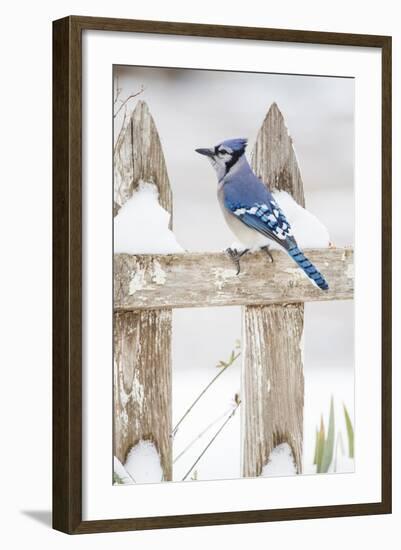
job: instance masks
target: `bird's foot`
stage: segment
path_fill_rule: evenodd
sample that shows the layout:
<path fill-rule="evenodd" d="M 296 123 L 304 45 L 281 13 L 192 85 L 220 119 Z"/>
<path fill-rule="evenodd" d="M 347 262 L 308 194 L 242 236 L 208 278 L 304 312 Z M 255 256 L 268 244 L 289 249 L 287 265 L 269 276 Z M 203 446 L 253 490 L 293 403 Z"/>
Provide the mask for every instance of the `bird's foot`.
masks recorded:
<path fill-rule="evenodd" d="M 261 247 L 261 251 L 262 250 L 266 253 L 269 258 L 271 263 L 275 262 L 274 261 L 274 259 L 271 253 L 270 249 L 268 245 Z"/>
<path fill-rule="evenodd" d="M 233 262 L 237 269 L 236 275 L 239 275 L 241 270 L 240 263 L 240 258 L 250 249 L 245 249 L 240 252 L 237 249 L 229 248 L 225 250 L 227 251 L 226 252 L 230 258 Z"/>

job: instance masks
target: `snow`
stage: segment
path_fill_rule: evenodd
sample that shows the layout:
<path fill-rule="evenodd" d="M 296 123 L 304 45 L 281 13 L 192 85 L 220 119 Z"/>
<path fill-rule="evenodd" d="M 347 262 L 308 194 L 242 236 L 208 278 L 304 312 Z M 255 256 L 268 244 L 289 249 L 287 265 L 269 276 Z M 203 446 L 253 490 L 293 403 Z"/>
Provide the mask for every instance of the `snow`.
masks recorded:
<path fill-rule="evenodd" d="M 125 463 L 124 468 L 136 483 L 157 483 L 163 480 L 163 472 L 161 467 L 159 454 L 153 442 L 145 440 L 141 440 L 130 450 Z"/>
<path fill-rule="evenodd" d="M 113 466 L 114 472 L 121 480 L 123 485 L 124 484 L 132 484 L 133 482 L 132 478 L 130 476 L 118 458 L 114 456 L 113 459 Z M 116 481 L 115 484 L 120 484 L 120 483 Z"/>
<path fill-rule="evenodd" d="M 330 396 L 334 396 L 336 435 L 341 431 L 346 455 L 348 451 L 347 435 L 343 410 L 344 401 L 353 420 L 354 408 L 353 392 L 354 384 L 352 368 L 335 363 L 327 365 L 314 365 L 305 369 L 305 389 L 303 474 L 316 474 L 316 467 L 313 463 L 315 444 L 315 429 L 319 424 L 322 413 L 327 430 L 330 401 Z M 177 457 L 193 439 L 197 438 L 189 450 L 173 465 L 173 481 L 180 481 L 190 466 L 195 461 L 232 409 L 230 403 L 238 389 L 241 377 L 241 358 L 226 371 L 202 398 L 180 427 L 173 441 L 173 456 Z M 241 478 L 241 413 L 242 404 L 220 435 L 195 467 L 198 480 L 232 479 Z M 217 372 L 212 362 L 209 366 L 199 364 L 198 359 L 193 359 L 194 365 L 188 365 L 188 369 L 173 369 L 173 414 L 175 422 L 179 419 L 199 392 Z M 286 444 L 284 449 L 279 445 L 273 456 L 273 462 L 265 466 L 264 476 L 287 476 L 295 473 L 288 458 L 290 447 Z M 336 469 L 337 473 L 354 472 L 354 460 L 347 457 L 338 450 Z M 334 473 L 334 460 L 328 473 Z M 198 349 L 196 355 L 204 356 Z M 284 459 L 284 464 L 280 463 L 280 457 Z M 196 437 L 202 433 L 201 438 Z"/>
<path fill-rule="evenodd" d="M 178 243 L 174 234 L 169 228 L 170 214 L 159 204 L 157 187 L 152 183 L 141 181 L 130 199 L 125 202 L 114 219 L 114 253 L 141 254 L 157 254 L 181 253 L 185 250 Z"/>
<path fill-rule="evenodd" d="M 197 396 L 220 371 L 216 366 L 220 360 L 227 361 L 240 333 L 240 308 L 224 307 L 186 309 L 173 309 L 173 340 L 172 344 L 173 374 L 172 387 L 173 425 L 174 427 Z M 173 439 L 173 458 L 177 458 L 190 442 L 196 439 L 184 455 L 175 462 L 173 468 L 173 481 L 181 481 L 189 469 L 236 406 L 235 397 L 241 385 L 241 368 L 242 356 L 228 367 L 207 391 L 183 421 Z M 241 451 L 241 405 L 195 467 L 198 480 L 236 479 L 241 477 L 240 457 Z M 187 479 L 193 477 L 193 470 Z"/>
<path fill-rule="evenodd" d="M 349 457 L 345 454 L 344 455 L 339 455 L 337 458 L 336 467 L 335 470 L 333 466 L 329 469 L 329 472 L 339 473 L 337 472 L 346 473 L 353 473 L 355 470 L 355 466 L 354 459 Z"/>
<path fill-rule="evenodd" d="M 118 458 L 114 456 L 113 464 L 114 472 L 123 482 L 116 481 L 115 484 L 130 485 L 136 483 L 157 483 L 163 480 L 163 474 L 160 462 L 160 458 L 157 450 L 153 442 L 140 440 L 130 451 L 128 455 L 127 460 L 123 466 Z"/>
<path fill-rule="evenodd" d="M 267 462 L 263 467 L 261 477 L 294 475 L 297 473 L 291 448 L 287 443 L 282 443 L 275 447 L 270 454 Z"/>

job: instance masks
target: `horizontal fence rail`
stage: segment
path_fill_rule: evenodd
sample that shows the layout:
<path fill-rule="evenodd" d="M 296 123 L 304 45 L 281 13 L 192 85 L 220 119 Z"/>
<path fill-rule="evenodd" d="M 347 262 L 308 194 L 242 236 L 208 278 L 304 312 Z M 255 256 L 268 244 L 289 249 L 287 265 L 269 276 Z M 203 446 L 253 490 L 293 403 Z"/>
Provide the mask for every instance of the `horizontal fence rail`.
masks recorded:
<path fill-rule="evenodd" d="M 158 255 L 137 255 L 117 254 L 114 258 L 114 310 L 124 311 L 140 309 L 240 305 L 258 305 L 352 299 L 354 287 L 353 266 L 353 249 L 349 248 L 305 249 L 305 254 L 322 273 L 331 287 L 327 292 L 317 288 L 285 253 L 272 251 L 274 262 L 270 263 L 269 259 L 265 253 L 259 252 L 249 253 L 241 259 L 241 273 L 237 277 L 236 270 L 228 256 L 223 253 L 193 253 Z"/>

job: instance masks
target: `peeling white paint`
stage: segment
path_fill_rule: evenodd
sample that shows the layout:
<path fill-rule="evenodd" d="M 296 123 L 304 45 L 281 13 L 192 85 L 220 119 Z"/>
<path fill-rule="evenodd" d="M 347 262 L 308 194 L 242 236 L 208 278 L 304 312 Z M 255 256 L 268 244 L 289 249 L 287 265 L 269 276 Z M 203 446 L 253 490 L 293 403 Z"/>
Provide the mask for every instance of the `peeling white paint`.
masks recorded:
<path fill-rule="evenodd" d="M 302 279 L 306 276 L 307 278 L 306 274 L 304 274 L 303 270 L 300 269 L 296 267 L 294 268 L 287 268 L 283 270 L 284 272 L 289 274 L 293 276 L 297 281 Z"/>
<path fill-rule="evenodd" d="M 215 279 L 214 285 L 220 290 L 222 289 L 229 280 L 237 277 L 236 271 L 233 269 L 214 268 L 212 271 L 213 271 Z"/>
<path fill-rule="evenodd" d="M 143 269 L 138 269 L 132 276 L 132 277 L 129 284 L 129 295 L 133 295 L 134 294 L 138 291 L 143 290 L 147 287 L 147 285 L 145 277 L 145 270 Z"/>
<path fill-rule="evenodd" d="M 153 290 L 152 283 L 159 285 L 164 285 L 166 281 L 167 275 L 161 266 L 160 262 L 155 259 L 149 268 L 145 267 L 139 267 L 132 273 L 128 291 L 129 295 L 134 295 L 137 291 Z"/>
<path fill-rule="evenodd" d="M 124 425 L 125 427 L 128 423 L 128 415 L 125 409 L 123 409 L 120 414 L 121 421 L 122 421 Z"/>
<path fill-rule="evenodd" d="M 124 384 L 124 377 L 122 369 L 118 370 L 117 364 L 115 364 L 114 368 L 118 373 L 118 382 L 120 390 L 119 395 L 122 412 L 121 413 L 121 417 L 124 422 L 128 423 L 128 416 L 126 419 L 122 416 L 127 414 L 125 410 L 127 405 L 129 401 L 132 401 L 139 406 L 141 412 L 143 411 L 145 396 L 144 388 L 138 377 L 138 372 L 134 369 L 134 373 L 131 389 L 128 393 L 125 391 Z"/>
<path fill-rule="evenodd" d="M 134 378 L 133 380 L 131 396 L 133 400 L 137 403 L 141 411 L 143 410 L 144 400 L 144 388 L 142 384 L 141 384 L 139 380 L 137 371 L 135 371 L 134 374 Z"/>
<path fill-rule="evenodd" d="M 352 279 L 354 278 L 354 264 L 352 263 L 350 263 L 347 268 L 346 273 L 347 278 Z"/>
<path fill-rule="evenodd" d="M 124 409 L 129 401 L 130 395 L 125 392 L 122 384 L 120 380 L 120 402 L 122 409 Z"/>
<path fill-rule="evenodd" d="M 301 355 L 301 360 L 303 366 L 305 363 L 304 358 L 305 340 L 305 329 L 303 325 L 303 328 L 302 333 L 299 340 L 299 347 Z"/>
<path fill-rule="evenodd" d="M 130 398 L 130 394 L 125 392 L 123 381 L 123 374 L 121 370 L 119 373 L 119 379 L 120 395 L 119 393 L 121 408 L 124 410 Z"/>
<path fill-rule="evenodd" d="M 270 393 L 271 389 L 271 383 L 269 378 L 267 381 L 267 392 Z"/>
<path fill-rule="evenodd" d="M 164 285 L 166 281 L 166 277 L 167 277 L 166 273 L 162 268 L 160 263 L 158 260 L 154 260 L 153 263 L 153 269 L 152 278 L 151 276 L 152 281 L 158 285 Z"/>

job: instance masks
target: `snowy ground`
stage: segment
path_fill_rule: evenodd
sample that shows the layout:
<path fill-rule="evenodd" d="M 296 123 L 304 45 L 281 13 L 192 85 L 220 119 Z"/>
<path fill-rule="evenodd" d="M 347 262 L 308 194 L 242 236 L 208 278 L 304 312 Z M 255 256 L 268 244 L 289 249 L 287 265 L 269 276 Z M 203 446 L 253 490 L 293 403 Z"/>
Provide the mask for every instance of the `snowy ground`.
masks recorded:
<path fill-rule="evenodd" d="M 209 310 L 197 311 L 183 310 L 175 313 L 176 317 L 174 320 L 177 331 L 183 331 L 186 316 L 191 314 L 193 323 L 202 333 L 202 339 L 195 333 L 187 344 L 177 337 L 174 347 L 174 356 L 177 360 L 173 373 L 173 416 L 176 423 L 200 391 L 218 372 L 216 365 L 219 359 L 227 359 L 231 350 L 227 345 L 227 339 L 223 337 L 233 327 L 232 319 L 240 313 L 232 308 L 230 312 L 222 308 L 213 312 Z M 353 421 L 354 409 L 354 381 L 352 365 L 340 363 L 312 364 L 305 363 L 304 447 L 304 473 L 315 473 L 313 462 L 315 443 L 315 432 L 322 414 L 327 428 L 331 395 L 334 399 L 336 426 L 336 433 L 340 430 L 347 451 L 347 435 L 342 407 L 345 402 Z M 201 432 L 225 413 L 227 417 L 234 404 L 235 393 L 239 391 L 241 363 L 240 358 L 223 373 L 183 422 L 174 439 L 174 453 L 175 457 Z M 240 448 L 241 444 L 240 421 L 240 407 L 227 425 L 195 467 L 197 480 L 240 478 L 241 464 Z M 174 480 L 178 481 L 182 479 L 223 422 L 221 418 L 174 464 Z M 206 341 L 209 336 L 215 340 L 216 331 L 222 331 L 222 342 L 214 347 L 226 348 L 225 354 L 202 347 L 201 341 Z M 353 464 L 339 458 L 336 471 L 349 471 Z M 186 365 L 182 361 L 182 355 L 192 349 L 192 353 Z M 231 322 L 224 324 L 224 320 L 229 314 Z M 207 323 L 207 311 L 213 321 Z M 232 339 L 232 348 L 236 340 Z"/>
<path fill-rule="evenodd" d="M 353 404 L 354 382 L 352 370 L 339 365 L 327 365 L 322 369 L 317 365 L 305 369 L 304 449 L 304 473 L 315 473 L 313 462 L 315 443 L 315 429 L 319 425 L 321 413 L 327 428 L 331 394 L 334 398 L 336 426 L 336 433 L 340 430 L 346 449 L 347 439 L 342 403 L 345 403 L 353 420 Z M 231 400 L 240 383 L 240 363 L 239 361 L 224 373 L 183 423 L 174 440 L 174 457 L 193 439 L 232 405 Z M 240 408 L 194 469 L 197 471 L 197 479 L 224 479 L 240 477 Z M 186 372 L 174 373 L 174 417 L 176 421 L 183 413 L 190 403 L 198 388 L 206 384 L 215 373 L 213 368 L 205 367 L 203 373 L 191 368 Z M 180 481 L 224 420 L 220 420 L 174 464 L 174 480 Z M 346 460 L 338 459 L 337 471 L 349 471 L 351 464 Z M 279 476 L 280 469 L 270 472 Z"/>

